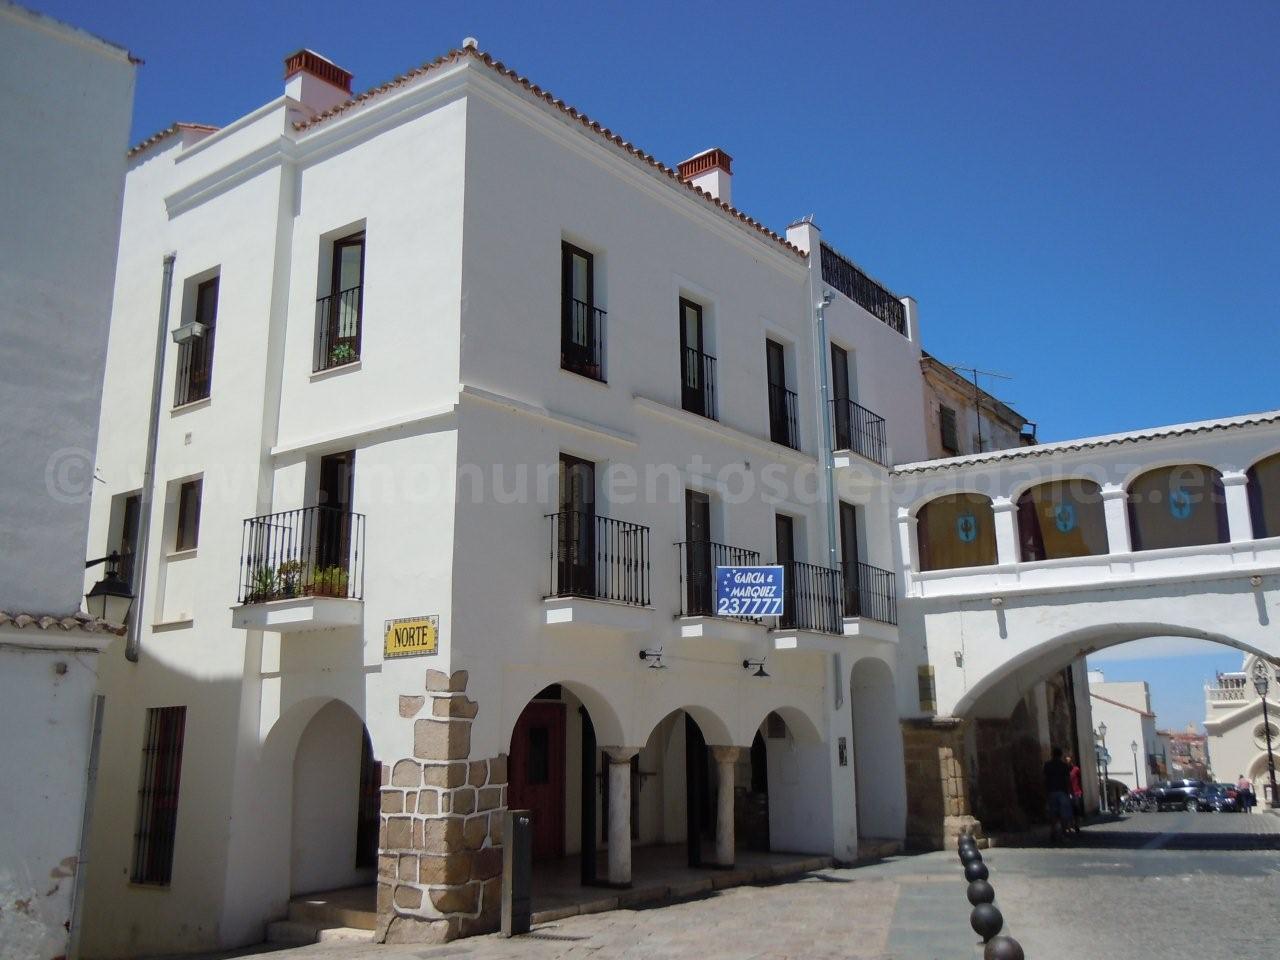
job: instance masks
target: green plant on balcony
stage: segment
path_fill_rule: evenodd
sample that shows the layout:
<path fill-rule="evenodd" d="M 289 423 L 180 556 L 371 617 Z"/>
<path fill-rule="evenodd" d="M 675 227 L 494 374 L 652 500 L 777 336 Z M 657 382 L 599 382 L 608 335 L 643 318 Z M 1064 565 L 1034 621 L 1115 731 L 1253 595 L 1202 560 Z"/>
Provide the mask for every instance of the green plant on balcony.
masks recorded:
<path fill-rule="evenodd" d="M 346 569 L 336 565 L 318 569 L 314 574 L 312 584 L 312 593 L 316 596 L 339 597 L 347 597 L 349 575 Z"/>
<path fill-rule="evenodd" d="M 335 345 L 330 349 L 329 356 L 330 367 L 354 362 L 358 358 L 354 347 L 348 343 L 340 343 Z"/>
<path fill-rule="evenodd" d="M 298 560 L 286 560 L 279 565 L 277 572 L 278 596 L 282 598 L 292 598 L 300 595 L 302 586 L 303 576 L 305 571 L 303 563 Z"/>
<path fill-rule="evenodd" d="M 250 578 L 249 590 L 246 599 L 247 603 L 260 603 L 274 599 L 277 588 L 277 578 L 276 571 L 272 566 L 263 564 L 253 568 Z"/>

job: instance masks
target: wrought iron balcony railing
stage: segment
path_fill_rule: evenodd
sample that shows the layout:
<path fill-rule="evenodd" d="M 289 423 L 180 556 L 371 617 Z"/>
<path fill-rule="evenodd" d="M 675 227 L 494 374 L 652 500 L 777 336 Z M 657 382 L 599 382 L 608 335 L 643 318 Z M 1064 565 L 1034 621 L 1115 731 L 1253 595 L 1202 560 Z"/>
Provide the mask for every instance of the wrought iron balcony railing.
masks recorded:
<path fill-rule="evenodd" d="M 244 521 L 240 567 L 239 602 L 253 604 L 300 597 L 329 597 L 362 599 L 364 570 L 364 515 L 330 507 L 314 506 L 251 518 Z"/>
<path fill-rule="evenodd" d="M 317 372 L 355 362 L 360 358 L 362 309 L 362 284 L 318 299 L 316 305 L 316 348 L 312 371 Z"/>
<path fill-rule="evenodd" d="M 760 564 L 760 556 L 758 552 L 709 541 L 684 541 L 676 544 L 678 552 L 681 607 L 679 616 L 715 616 L 715 567 L 720 566 L 754 566 Z"/>
<path fill-rule="evenodd" d="M 850 399 L 836 399 L 831 401 L 833 409 L 832 423 L 834 436 L 833 441 L 836 450 L 850 450 L 869 460 L 888 467 L 888 451 L 884 419 Z"/>
<path fill-rule="evenodd" d="M 562 320 L 561 367 L 566 370 L 603 382 L 605 377 L 606 312 L 581 300 L 570 299 L 565 304 Z"/>
<path fill-rule="evenodd" d="M 821 270 L 823 280 L 869 312 L 880 319 L 899 334 L 906 335 L 905 308 L 900 299 L 866 274 L 854 264 L 825 243 L 821 245 Z"/>
<path fill-rule="evenodd" d="M 844 588 L 843 617 L 863 617 L 889 624 L 897 624 L 896 583 L 893 572 L 860 562 L 844 564 L 843 579 Z"/>
<path fill-rule="evenodd" d="M 802 562 L 783 563 L 784 571 L 784 613 L 778 626 L 838 634 L 843 633 L 843 578 L 840 570 Z"/>
<path fill-rule="evenodd" d="M 550 570 L 550 597 L 585 597 L 647 607 L 650 600 L 649 575 L 649 527 L 600 516 L 584 511 L 562 511 L 546 515 L 551 525 Z"/>
<path fill-rule="evenodd" d="M 768 386 L 769 398 L 770 438 L 775 442 L 799 450 L 798 405 L 798 395 L 781 384 L 770 383 Z"/>
<path fill-rule="evenodd" d="M 715 372 L 716 358 L 694 348 L 684 348 L 681 360 L 682 392 L 682 405 L 683 409 L 711 419 L 717 419 Z"/>

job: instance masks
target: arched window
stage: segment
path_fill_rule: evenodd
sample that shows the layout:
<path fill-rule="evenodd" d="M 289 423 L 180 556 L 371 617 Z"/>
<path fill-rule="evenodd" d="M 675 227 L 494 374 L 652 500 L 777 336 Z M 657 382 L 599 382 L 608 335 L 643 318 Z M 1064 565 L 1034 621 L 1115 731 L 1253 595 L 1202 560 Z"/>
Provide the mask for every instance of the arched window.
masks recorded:
<path fill-rule="evenodd" d="M 922 571 L 991 565 L 997 563 L 992 501 L 980 494 L 960 493 L 942 496 L 927 503 L 919 510 L 917 529 L 920 567 Z"/>
<path fill-rule="evenodd" d="M 1228 542 L 1228 535 L 1224 493 L 1219 472 L 1211 467 L 1194 463 L 1154 469 L 1141 475 L 1130 484 L 1128 502 L 1132 545 L 1135 551 Z"/>
<path fill-rule="evenodd" d="M 1253 465 L 1247 472 L 1248 481 L 1247 486 L 1251 513 L 1254 539 L 1280 536 L 1280 454 L 1274 454 Z"/>
<path fill-rule="evenodd" d="M 1041 483 L 1024 492 L 1018 499 L 1018 521 L 1021 558 L 1023 562 L 1106 554 L 1108 550 L 1104 510 L 1099 485 L 1081 478 Z"/>

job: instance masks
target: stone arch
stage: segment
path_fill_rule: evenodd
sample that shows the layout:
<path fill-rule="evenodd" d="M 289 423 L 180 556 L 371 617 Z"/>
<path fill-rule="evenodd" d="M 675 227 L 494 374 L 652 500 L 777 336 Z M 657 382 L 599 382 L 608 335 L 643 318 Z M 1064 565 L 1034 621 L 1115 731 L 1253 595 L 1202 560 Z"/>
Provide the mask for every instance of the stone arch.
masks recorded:
<path fill-rule="evenodd" d="M 1145 469 L 1127 482 L 1129 525 L 1133 550 L 1158 549 L 1229 542 L 1225 496 L 1221 472 L 1212 466 L 1201 463 L 1177 463 Z"/>
<path fill-rule="evenodd" d="M 519 706 L 511 716 L 503 716 L 499 742 L 509 753 L 514 728 L 526 706 L 542 691 L 550 687 L 558 686 L 570 692 L 586 709 L 590 715 L 599 743 L 606 745 L 626 745 L 625 730 L 619 714 L 607 696 L 589 684 L 575 680 L 551 678 L 529 679 L 505 702 Z"/>
<path fill-rule="evenodd" d="M 917 555 L 920 572 L 994 565 L 997 561 L 993 503 L 990 497 L 977 493 L 961 492 L 937 496 L 920 506 L 916 512 L 917 528 Z"/>
<path fill-rule="evenodd" d="M 859 841 L 901 839 L 905 834 L 905 776 L 903 747 L 896 700 L 896 684 L 892 667 L 879 657 L 866 656 L 854 661 L 849 675 L 851 730 L 851 762 L 854 777 L 856 825 Z"/>
<path fill-rule="evenodd" d="M 1256 460 L 1246 471 L 1247 488 L 1254 539 L 1280 536 L 1280 451 Z"/>
<path fill-rule="evenodd" d="M 1029 485 L 1016 495 L 1018 537 L 1021 561 L 1025 562 L 1107 554 L 1108 546 L 1105 515 L 1100 484 L 1090 479 L 1073 477 L 1047 480 Z"/>
<path fill-rule="evenodd" d="M 794 739 L 802 743 L 819 743 L 825 739 L 821 731 L 824 721 L 822 717 L 809 709 L 795 706 L 784 698 L 776 697 L 764 702 L 768 705 L 763 710 L 758 707 L 746 714 L 751 725 L 744 727 L 741 723 L 737 725 L 732 743 L 739 745 L 752 744 L 755 736 L 772 712 L 782 718 Z"/>
<path fill-rule="evenodd" d="M 1274 658 L 1261 649 L 1233 637 L 1212 630 L 1175 623 L 1130 623 L 1098 624 L 1064 632 L 1033 646 L 1022 649 L 1018 653 L 991 667 L 959 696 L 950 712 L 958 718 L 973 715 L 977 706 L 1012 680 L 1015 691 L 1028 689 L 1062 669 L 1081 656 L 1138 639 L 1166 637 L 1184 637 L 1215 642 L 1274 662 Z M 1007 708 L 1011 711 L 1014 705 L 1011 699 Z"/>

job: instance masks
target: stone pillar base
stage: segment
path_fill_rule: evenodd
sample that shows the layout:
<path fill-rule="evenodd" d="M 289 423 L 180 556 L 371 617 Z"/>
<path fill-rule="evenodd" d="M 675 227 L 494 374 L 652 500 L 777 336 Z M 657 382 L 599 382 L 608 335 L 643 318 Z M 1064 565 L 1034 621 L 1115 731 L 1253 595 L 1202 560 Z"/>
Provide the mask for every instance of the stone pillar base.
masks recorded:
<path fill-rule="evenodd" d="M 902 723 L 908 804 L 906 846 L 917 851 L 953 847 L 961 831 L 982 837 L 982 824 L 972 815 L 969 799 L 968 767 L 965 753 L 963 721 L 958 718 L 905 719 Z"/>

